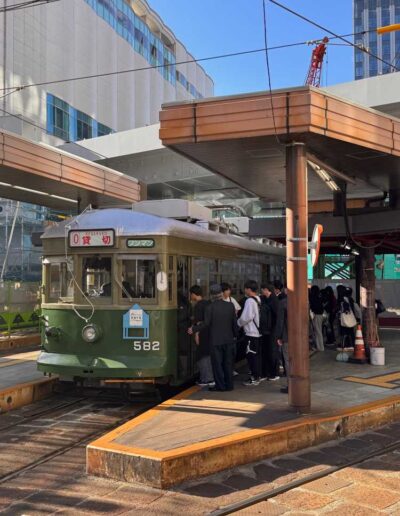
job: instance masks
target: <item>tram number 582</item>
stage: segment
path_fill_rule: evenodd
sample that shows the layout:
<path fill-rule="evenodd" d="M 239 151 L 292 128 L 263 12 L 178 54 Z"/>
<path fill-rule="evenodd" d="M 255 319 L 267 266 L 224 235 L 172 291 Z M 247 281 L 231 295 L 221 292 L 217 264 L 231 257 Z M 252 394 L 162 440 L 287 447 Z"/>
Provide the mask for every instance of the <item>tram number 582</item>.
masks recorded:
<path fill-rule="evenodd" d="M 133 343 L 133 347 L 135 351 L 159 351 L 160 349 L 160 342 L 156 341 L 151 342 L 149 341 L 134 341 Z"/>

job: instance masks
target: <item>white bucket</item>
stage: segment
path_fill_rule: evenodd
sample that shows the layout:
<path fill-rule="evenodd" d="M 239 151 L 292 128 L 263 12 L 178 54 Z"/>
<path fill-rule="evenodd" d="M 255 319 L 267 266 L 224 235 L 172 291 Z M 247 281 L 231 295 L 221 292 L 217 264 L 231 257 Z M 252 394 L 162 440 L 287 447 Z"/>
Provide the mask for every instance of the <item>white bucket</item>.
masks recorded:
<path fill-rule="evenodd" d="M 385 348 L 383 347 L 370 347 L 370 361 L 371 365 L 379 365 L 377 366 L 385 365 Z"/>

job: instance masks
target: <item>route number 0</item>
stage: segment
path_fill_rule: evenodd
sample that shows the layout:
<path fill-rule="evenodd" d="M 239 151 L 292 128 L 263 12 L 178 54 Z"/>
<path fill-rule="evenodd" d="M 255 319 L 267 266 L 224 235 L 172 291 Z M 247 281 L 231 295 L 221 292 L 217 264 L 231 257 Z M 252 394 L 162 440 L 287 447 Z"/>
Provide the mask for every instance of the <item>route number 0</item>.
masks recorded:
<path fill-rule="evenodd" d="M 135 351 L 159 351 L 160 349 L 160 342 L 156 341 L 151 342 L 149 341 L 134 341 L 133 343 L 133 347 Z"/>

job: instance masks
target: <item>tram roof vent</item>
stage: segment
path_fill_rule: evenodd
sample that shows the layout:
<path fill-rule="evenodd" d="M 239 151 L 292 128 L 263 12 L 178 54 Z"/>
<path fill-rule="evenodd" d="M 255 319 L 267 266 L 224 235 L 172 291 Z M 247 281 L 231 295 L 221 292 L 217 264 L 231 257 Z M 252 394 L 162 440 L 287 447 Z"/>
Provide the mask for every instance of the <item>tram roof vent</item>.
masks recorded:
<path fill-rule="evenodd" d="M 202 221 L 212 221 L 212 210 L 194 202 L 181 199 L 164 199 L 166 200 L 143 201 L 135 203 L 132 208 L 133 210 L 162 217 L 191 222 Z"/>

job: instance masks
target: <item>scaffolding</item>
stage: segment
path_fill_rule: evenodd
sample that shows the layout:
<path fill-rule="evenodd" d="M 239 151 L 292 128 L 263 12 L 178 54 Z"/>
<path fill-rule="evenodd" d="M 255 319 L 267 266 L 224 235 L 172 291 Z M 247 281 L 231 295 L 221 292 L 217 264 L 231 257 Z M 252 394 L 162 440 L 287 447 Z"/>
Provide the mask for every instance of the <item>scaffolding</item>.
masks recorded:
<path fill-rule="evenodd" d="M 39 206 L 4 199 L 0 199 L 0 275 L 2 280 L 23 281 L 41 281 L 41 249 L 34 248 L 31 238 L 32 233 L 43 231 L 44 225 L 47 218 L 47 208 Z"/>

